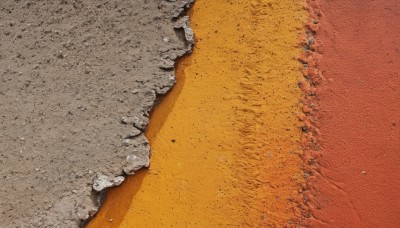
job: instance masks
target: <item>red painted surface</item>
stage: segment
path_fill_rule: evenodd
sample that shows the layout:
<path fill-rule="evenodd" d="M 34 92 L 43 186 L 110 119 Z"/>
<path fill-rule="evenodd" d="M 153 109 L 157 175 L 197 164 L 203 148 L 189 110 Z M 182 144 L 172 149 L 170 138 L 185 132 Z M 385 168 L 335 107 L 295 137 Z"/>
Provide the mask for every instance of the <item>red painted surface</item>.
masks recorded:
<path fill-rule="evenodd" d="M 319 88 L 318 95 L 320 99 L 319 126 L 322 147 L 320 160 L 321 170 L 316 180 L 316 194 L 313 212 L 315 219 L 309 219 L 313 227 L 400 227 L 400 0 L 321 0 L 320 5 L 323 13 L 319 25 L 321 29 L 317 34 L 322 46 L 322 60 L 320 68 L 327 82 Z"/>

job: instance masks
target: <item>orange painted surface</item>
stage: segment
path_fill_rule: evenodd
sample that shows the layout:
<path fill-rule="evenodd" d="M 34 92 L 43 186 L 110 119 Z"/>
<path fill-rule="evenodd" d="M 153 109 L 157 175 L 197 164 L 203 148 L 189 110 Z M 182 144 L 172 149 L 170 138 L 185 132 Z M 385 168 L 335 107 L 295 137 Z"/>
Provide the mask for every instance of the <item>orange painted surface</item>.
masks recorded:
<path fill-rule="evenodd" d="M 191 12 L 192 26 L 196 34 L 197 42 L 192 55 L 180 61 L 177 71 L 177 84 L 153 113 L 147 135 L 150 140 L 152 153 L 150 169 L 128 179 L 122 186 L 109 191 L 105 204 L 89 227 L 257 227 L 297 225 L 301 216 L 300 208 L 302 203 L 301 193 L 304 183 L 301 154 L 301 123 L 297 116 L 301 111 L 301 91 L 298 87 L 298 82 L 301 77 L 301 65 L 294 57 L 300 55 L 299 36 L 304 33 L 303 24 L 307 16 L 301 0 L 239 0 L 235 1 L 219 0 L 197 0 Z"/>
<path fill-rule="evenodd" d="M 320 160 L 321 170 L 315 181 L 316 186 L 313 211 L 315 219 L 310 219 L 312 227 L 400 227 L 400 168 L 400 4 L 399 0 L 340 0 L 330 1 L 310 1 L 321 4 L 320 9 L 323 13 L 319 24 L 321 29 L 317 34 L 321 44 L 322 57 L 321 68 L 327 81 L 317 94 L 320 100 L 319 126 L 322 148 Z"/>

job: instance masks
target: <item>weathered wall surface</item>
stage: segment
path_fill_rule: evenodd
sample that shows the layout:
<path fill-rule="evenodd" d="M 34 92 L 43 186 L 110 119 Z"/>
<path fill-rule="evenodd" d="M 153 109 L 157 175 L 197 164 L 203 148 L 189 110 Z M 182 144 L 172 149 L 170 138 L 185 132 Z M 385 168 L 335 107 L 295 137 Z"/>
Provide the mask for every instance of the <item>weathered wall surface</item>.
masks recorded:
<path fill-rule="evenodd" d="M 178 1 L 144 0 L 138 1 L 108 0 L 98 1 L 64 0 L 54 1 L 2 0 L 0 4 L 0 187 L 0 227 L 78 227 L 80 219 L 87 219 L 89 211 L 95 212 L 99 200 L 92 194 L 93 182 L 96 190 L 120 183 L 123 179 L 122 175 L 148 165 L 149 145 L 142 133 L 147 125 L 148 117 L 158 94 L 165 94 L 174 83 L 174 60 L 187 51 L 190 46 L 185 40 L 182 31 L 184 23 L 176 27 L 171 17 L 179 17 L 189 1 Z"/>
<path fill-rule="evenodd" d="M 319 66 L 327 82 L 317 92 L 319 99 L 319 129 L 321 134 L 320 169 L 316 176 L 313 209 L 314 218 L 309 220 L 314 227 L 400 227 L 399 211 L 400 203 L 398 195 L 400 188 L 400 155 L 400 76 L 399 72 L 400 60 L 400 13 L 400 2 L 396 0 L 337 0 L 333 1 L 321 0 L 319 1 L 310 1 L 317 11 L 320 17 L 319 25 L 321 29 L 317 34 L 321 46 L 318 51 L 323 55 Z"/>
<path fill-rule="evenodd" d="M 197 0 L 190 12 L 192 27 L 196 35 L 196 44 L 191 55 L 179 61 L 177 69 L 177 84 L 152 114 L 147 133 L 152 149 L 151 168 L 129 178 L 122 186 L 110 191 L 100 212 L 89 226 L 94 228 L 133 227 L 266 227 L 296 226 L 301 222 L 303 200 L 300 193 L 303 189 L 304 179 L 301 142 L 302 123 L 297 117 L 302 111 L 302 93 L 298 85 L 302 75 L 302 64 L 296 59 L 302 52 L 300 38 L 304 33 L 303 24 L 307 16 L 302 0 L 261 0 L 257 1 L 241 0 L 230 1 L 222 0 Z"/>

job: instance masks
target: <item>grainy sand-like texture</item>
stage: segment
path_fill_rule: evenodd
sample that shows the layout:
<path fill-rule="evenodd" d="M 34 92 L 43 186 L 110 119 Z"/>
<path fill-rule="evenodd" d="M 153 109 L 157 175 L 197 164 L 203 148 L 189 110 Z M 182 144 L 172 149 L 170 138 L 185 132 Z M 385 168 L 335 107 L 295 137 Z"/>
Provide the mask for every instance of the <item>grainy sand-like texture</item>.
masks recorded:
<path fill-rule="evenodd" d="M 207 0 L 85 0 L 0 0 L 0 228 L 34 227 L 87 228 L 174 227 L 399 227 L 400 152 L 400 1 L 394 0 Z"/>
<path fill-rule="evenodd" d="M 149 165 L 149 145 L 142 133 L 146 127 L 149 114 L 158 95 L 165 94 L 174 83 L 174 60 L 188 51 L 190 47 L 183 35 L 184 23 L 175 27 L 174 17 L 179 17 L 189 1 L 172 1 L 74 0 L 50 0 L 28 1 L 1 0 L 0 5 L 0 200 L 0 227 L 78 227 L 81 220 L 94 213 L 99 205 L 98 191 L 110 186 L 120 184 L 125 173 L 132 173 L 141 167 Z"/>
<path fill-rule="evenodd" d="M 192 54 L 179 61 L 177 69 L 177 84 L 156 109 L 151 118 L 147 134 L 152 150 L 150 169 L 129 178 L 126 183 L 110 192 L 101 211 L 89 226 L 90 228 L 105 227 L 267 227 L 294 226 L 300 224 L 302 213 L 302 197 L 300 193 L 304 184 L 304 180 L 301 144 L 302 124 L 297 115 L 302 112 L 302 92 L 297 84 L 302 75 L 302 64 L 294 57 L 301 54 L 300 36 L 305 33 L 303 25 L 307 17 L 303 0 L 269 0 L 255 1 L 197 0 L 190 12 L 192 28 L 196 36 L 196 43 Z"/>

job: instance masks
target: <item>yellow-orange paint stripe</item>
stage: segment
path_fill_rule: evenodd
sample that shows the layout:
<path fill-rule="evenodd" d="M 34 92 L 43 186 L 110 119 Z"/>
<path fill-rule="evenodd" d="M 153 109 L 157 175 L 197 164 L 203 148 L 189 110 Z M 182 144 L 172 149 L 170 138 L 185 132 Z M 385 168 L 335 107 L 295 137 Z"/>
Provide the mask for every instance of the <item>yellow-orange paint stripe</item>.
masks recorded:
<path fill-rule="evenodd" d="M 121 188 L 112 191 L 103 209 L 89 227 L 223 227 L 227 226 L 244 227 L 264 227 L 270 225 L 296 224 L 300 215 L 297 202 L 301 202 L 300 194 L 303 177 L 300 141 L 301 136 L 300 123 L 296 116 L 301 110 L 301 92 L 297 84 L 301 75 L 299 62 L 292 57 L 300 55 L 299 41 L 306 15 L 302 0 L 197 0 L 191 11 L 191 19 L 197 42 L 192 55 L 181 60 L 177 72 L 177 85 L 153 113 L 147 134 L 151 143 L 152 153 L 150 169 L 130 178 Z"/>

